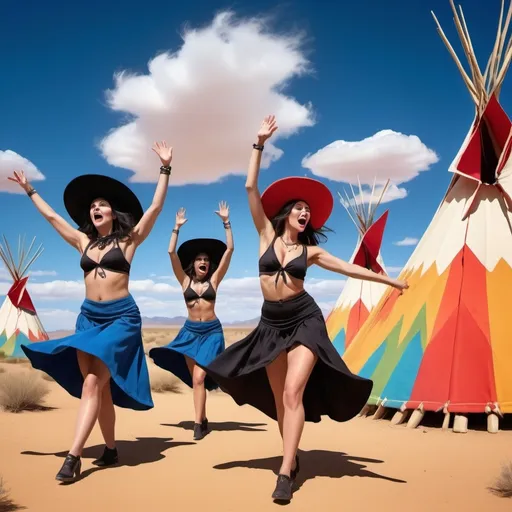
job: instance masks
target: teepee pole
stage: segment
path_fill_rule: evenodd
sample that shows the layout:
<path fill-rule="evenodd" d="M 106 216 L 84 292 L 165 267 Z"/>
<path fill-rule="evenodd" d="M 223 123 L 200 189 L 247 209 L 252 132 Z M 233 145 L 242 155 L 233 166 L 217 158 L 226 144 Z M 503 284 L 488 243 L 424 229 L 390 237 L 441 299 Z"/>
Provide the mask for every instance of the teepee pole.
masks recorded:
<path fill-rule="evenodd" d="M 11 250 L 6 238 L 3 235 L 5 245 L 7 250 L 7 253 L 11 267 L 15 275 L 15 280 L 19 280 L 20 278 L 18 272 L 18 270 L 16 266 L 14 258 L 13 258 Z"/>

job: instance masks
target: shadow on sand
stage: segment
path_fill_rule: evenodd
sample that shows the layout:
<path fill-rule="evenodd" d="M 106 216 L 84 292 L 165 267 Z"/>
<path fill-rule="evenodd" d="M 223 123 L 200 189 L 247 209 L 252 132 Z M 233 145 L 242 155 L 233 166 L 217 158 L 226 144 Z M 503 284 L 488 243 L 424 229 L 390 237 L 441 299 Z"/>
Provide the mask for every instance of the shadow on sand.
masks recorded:
<path fill-rule="evenodd" d="M 395 483 L 407 483 L 406 481 L 379 474 L 366 469 L 366 464 L 380 464 L 385 461 L 380 460 L 352 456 L 345 453 L 322 450 L 317 450 L 305 451 L 299 450 L 300 464 L 300 470 L 294 487 L 295 491 L 299 490 L 306 481 L 319 477 L 339 478 L 348 477 L 366 477 L 386 480 Z M 234 461 L 221 464 L 214 466 L 215 469 L 225 470 L 235 468 L 241 468 L 258 469 L 271 471 L 277 476 L 282 457 L 269 457 L 271 458 L 255 459 L 240 461 Z"/>
<path fill-rule="evenodd" d="M 164 452 L 169 449 L 181 446 L 197 444 L 193 442 L 172 442 L 172 438 L 167 437 L 163 438 L 151 437 L 140 437 L 133 441 L 121 440 L 116 442 L 117 447 L 119 454 L 119 463 L 115 465 L 105 468 L 99 467 L 90 468 L 82 472 L 78 481 L 89 476 L 95 472 L 104 469 L 127 466 L 134 467 L 143 464 L 153 463 L 165 458 Z M 84 448 L 81 459 L 95 459 L 101 456 L 103 452 L 104 444 Z M 24 451 L 20 454 L 38 456 L 53 456 L 65 458 L 68 452 L 66 451 L 51 453 L 31 451 Z M 59 468 L 56 468 L 56 474 Z"/>
<path fill-rule="evenodd" d="M 268 430 L 265 428 L 256 428 L 267 426 L 267 423 L 248 423 L 228 421 L 226 422 L 209 422 L 208 425 L 210 431 L 232 431 L 255 432 L 264 432 Z M 163 426 L 181 428 L 185 430 L 193 431 L 194 427 L 194 421 L 183 421 L 176 424 L 160 424 Z"/>

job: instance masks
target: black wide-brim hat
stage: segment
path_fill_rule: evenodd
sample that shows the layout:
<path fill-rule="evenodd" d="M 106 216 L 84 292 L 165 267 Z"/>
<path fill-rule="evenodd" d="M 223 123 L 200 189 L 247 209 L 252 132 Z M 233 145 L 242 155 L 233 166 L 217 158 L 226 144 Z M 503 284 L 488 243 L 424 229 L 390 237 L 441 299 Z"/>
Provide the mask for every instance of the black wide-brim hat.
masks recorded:
<path fill-rule="evenodd" d="M 135 225 L 139 222 L 143 215 L 143 209 L 137 197 L 129 187 L 117 180 L 104 175 L 92 174 L 86 174 L 74 178 L 67 186 L 64 192 L 64 202 L 67 212 L 77 225 L 82 226 L 86 220 L 90 217 L 90 208 L 92 201 L 100 197 L 108 201 L 114 210 L 132 215 Z"/>
<path fill-rule="evenodd" d="M 213 263 L 218 266 L 227 247 L 225 243 L 217 239 L 203 238 L 198 238 L 196 239 L 192 239 L 185 242 L 179 247 L 177 254 L 181 262 L 182 268 L 186 269 L 195 259 L 198 254 L 203 253 L 208 255 L 211 263 Z"/>

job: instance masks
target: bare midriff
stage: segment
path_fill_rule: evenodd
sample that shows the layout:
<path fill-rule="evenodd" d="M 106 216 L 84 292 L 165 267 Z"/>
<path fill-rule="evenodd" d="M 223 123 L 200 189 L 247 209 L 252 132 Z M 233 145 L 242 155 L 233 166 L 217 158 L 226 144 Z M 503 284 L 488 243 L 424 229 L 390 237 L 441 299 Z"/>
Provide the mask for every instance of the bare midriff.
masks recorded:
<path fill-rule="evenodd" d="M 98 269 L 89 273 L 85 278 L 86 294 L 86 298 L 90 300 L 99 302 L 104 301 L 111 301 L 127 297 L 129 294 L 129 275 L 118 273 L 103 269 Z M 104 272 L 105 276 L 104 278 L 100 277 L 99 272 Z"/>
<path fill-rule="evenodd" d="M 212 321 L 217 319 L 215 312 L 215 302 L 207 301 L 201 298 L 196 300 L 186 303 L 188 311 L 188 320 L 195 322 L 205 322 Z"/>
<path fill-rule="evenodd" d="M 260 284 L 263 296 L 265 300 L 272 301 L 286 300 L 290 299 L 304 291 L 304 281 L 294 278 L 287 273 L 285 273 L 286 277 L 286 282 L 284 281 L 282 273 L 280 274 L 276 285 L 276 280 L 277 274 L 271 275 L 260 275 Z"/>

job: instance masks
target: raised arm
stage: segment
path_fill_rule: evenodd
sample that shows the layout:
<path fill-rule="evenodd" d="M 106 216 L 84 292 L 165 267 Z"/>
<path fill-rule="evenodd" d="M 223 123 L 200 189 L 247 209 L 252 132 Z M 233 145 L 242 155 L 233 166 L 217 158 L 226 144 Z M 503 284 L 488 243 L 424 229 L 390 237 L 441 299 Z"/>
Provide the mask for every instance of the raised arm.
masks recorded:
<path fill-rule="evenodd" d="M 182 225 L 183 225 L 188 221 L 185 217 L 185 208 L 180 208 L 176 215 L 175 227 L 172 231 L 168 251 L 170 258 L 172 267 L 175 275 L 179 283 L 182 285 L 186 277 L 184 270 L 182 267 L 181 262 L 177 254 L 176 250 L 179 231 Z"/>
<path fill-rule="evenodd" d="M 229 219 L 229 207 L 224 201 L 219 204 L 219 210 L 215 212 L 222 220 L 226 233 L 226 243 L 227 247 L 222 257 L 218 267 L 212 276 L 211 281 L 213 281 L 216 287 L 218 286 L 224 277 L 229 267 L 234 249 L 234 243 L 230 220 Z"/>
<path fill-rule="evenodd" d="M 271 223 L 265 214 L 262 206 L 260 193 L 258 187 L 258 179 L 262 153 L 265 141 L 270 138 L 277 129 L 276 121 L 274 116 L 268 116 L 264 119 L 257 136 L 257 142 L 253 147 L 249 164 L 248 173 L 245 187 L 248 195 L 249 206 L 255 227 L 260 235 L 270 234 L 272 229 Z"/>
<path fill-rule="evenodd" d="M 63 218 L 55 212 L 47 202 L 43 200 L 30 183 L 26 177 L 23 171 L 14 171 L 13 176 L 7 179 L 17 183 L 23 188 L 38 210 L 43 216 L 55 229 L 64 240 L 81 252 L 81 246 L 83 241 L 87 240 L 87 236 L 72 226 Z"/>
<path fill-rule="evenodd" d="M 172 147 L 168 147 L 165 141 L 160 143 L 156 142 L 152 149 L 160 158 L 162 165 L 160 169 L 160 175 L 155 192 L 152 203 L 132 231 L 132 238 L 136 245 L 140 245 L 144 241 L 151 231 L 156 221 L 158 216 L 162 211 L 167 193 L 169 180 L 171 169 L 170 164 L 172 160 Z"/>
<path fill-rule="evenodd" d="M 389 285 L 402 291 L 408 288 L 407 282 L 391 278 L 384 274 L 379 274 L 358 265 L 346 262 L 332 255 L 323 249 L 318 247 L 310 247 L 308 253 L 312 262 L 327 270 L 335 272 L 357 279 L 376 282 Z"/>

